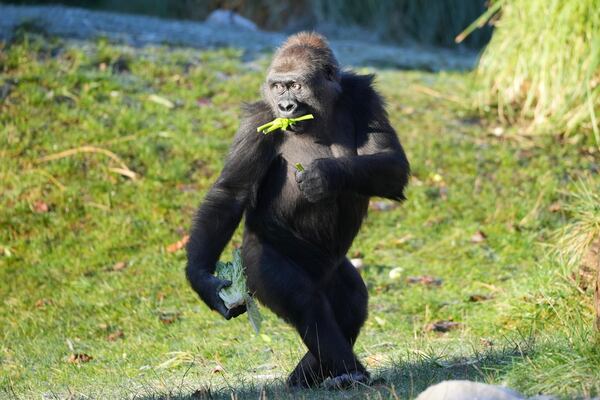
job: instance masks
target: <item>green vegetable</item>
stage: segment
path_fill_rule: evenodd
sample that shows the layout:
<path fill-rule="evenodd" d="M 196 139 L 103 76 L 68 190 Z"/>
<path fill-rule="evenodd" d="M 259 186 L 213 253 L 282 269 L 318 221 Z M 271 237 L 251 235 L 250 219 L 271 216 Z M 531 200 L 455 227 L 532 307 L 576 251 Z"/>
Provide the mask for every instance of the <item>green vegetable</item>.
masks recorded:
<path fill-rule="evenodd" d="M 301 121 L 307 120 L 314 119 L 314 117 L 311 113 L 306 115 L 295 118 L 277 118 L 274 120 L 257 128 L 257 132 L 261 132 L 267 134 L 277 129 L 286 130 L 289 126 Z"/>
<path fill-rule="evenodd" d="M 233 253 L 233 258 L 232 262 L 217 262 L 215 273 L 219 279 L 228 280 L 232 282 L 230 286 L 221 290 L 219 293 L 220 298 L 223 300 L 227 308 L 231 309 L 244 304 L 246 305 L 247 313 L 250 322 L 255 332 L 259 333 L 262 317 L 256 303 L 248 291 L 246 283 L 245 269 L 243 265 L 240 250 L 236 249 Z"/>
<path fill-rule="evenodd" d="M 301 163 L 297 163 L 293 166 L 295 167 L 297 171 L 301 172 L 305 170 Z"/>

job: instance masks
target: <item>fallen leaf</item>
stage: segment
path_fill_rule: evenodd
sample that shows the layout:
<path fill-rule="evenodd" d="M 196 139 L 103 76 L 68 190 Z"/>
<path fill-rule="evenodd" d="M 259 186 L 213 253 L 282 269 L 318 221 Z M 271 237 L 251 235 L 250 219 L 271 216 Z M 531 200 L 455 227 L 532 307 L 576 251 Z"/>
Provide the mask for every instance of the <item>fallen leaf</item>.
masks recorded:
<path fill-rule="evenodd" d="M 352 253 L 352 257 L 355 258 L 363 258 L 364 256 L 364 255 L 360 250 L 356 250 Z"/>
<path fill-rule="evenodd" d="M 43 298 L 38 300 L 35 303 L 35 307 L 38 308 L 42 308 L 46 306 L 54 304 L 52 303 L 54 302 L 50 299 Z"/>
<path fill-rule="evenodd" d="M 499 137 L 503 135 L 504 133 L 504 129 L 502 127 L 498 126 L 498 127 L 493 128 L 491 132 L 493 136 Z"/>
<path fill-rule="evenodd" d="M 457 328 L 461 326 L 463 324 L 456 322 L 443 320 L 435 322 L 426 325 L 425 330 L 427 332 L 440 332 L 444 333 Z"/>
<path fill-rule="evenodd" d="M 117 331 L 113 332 L 107 336 L 107 340 L 113 342 L 124 337 L 124 332 L 121 330 L 115 330 Z"/>
<path fill-rule="evenodd" d="M 197 184 L 190 184 L 178 183 L 176 186 L 176 188 L 180 191 L 184 193 L 193 192 L 197 192 L 199 188 Z"/>
<path fill-rule="evenodd" d="M 189 235 L 185 235 L 178 241 L 174 243 L 169 245 L 166 249 L 168 253 L 173 253 L 185 247 L 189 240 Z"/>
<path fill-rule="evenodd" d="M 374 319 L 378 326 L 383 327 L 386 325 L 387 321 L 384 319 L 377 316 L 375 316 Z"/>
<path fill-rule="evenodd" d="M 123 261 L 121 261 L 116 263 L 115 263 L 112 268 L 112 271 L 120 271 L 126 268 L 127 267 L 127 263 Z"/>
<path fill-rule="evenodd" d="M 159 314 L 159 321 L 166 325 L 169 325 L 175 322 L 179 319 L 180 313 L 176 312 L 163 312 Z"/>
<path fill-rule="evenodd" d="M 404 269 L 400 267 L 396 267 L 389 271 L 389 278 L 392 280 L 397 280 L 401 277 L 403 270 Z"/>
<path fill-rule="evenodd" d="M 2 255 L 6 257 L 11 257 L 12 255 L 12 253 L 9 247 L 0 247 L 0 255 Z"/>
<path fill-rule="evenodd" d="M 215 373 L 222 373 L 224 372 L 224 368 L 220 365 L 217 364 L 212 370 L 213 375 Z"/>
<path fill-rule="evenodd" d="M 381 354 L 371 354 L 365 358 L 365 363 L 369 366 L 373 367 L 384 364 L 386 361 L 387 363 L 387 358 L 385 355 Z"/>
<path fill-rule="evenodd" d="M 553 202 L 548 208 L 548 211 L 555 213 L 561 211 L 562 207 L 561 208 L 561 203 L 557 202 Z"/>
<path fill-rule="evenodd" d="M 269 335 L 264 334 L 260 334 L 261 339 L 265 342 L 267 343 L 271 343 L 272 341 L 272 340 Z"/>
<path fill-rule="evenodd" d="M 208 98 L 202 97 L 204 98 L 199 98 L 196 100 L 196 104 L 200 107 L 208 106 L 212 104 L 212 102 L 210 98 Z"/>
<path fill-rule="evenodd" d="M 401 245 L 405 244 L 414 238 L 414 236 L 410 234 L 408 234 L 396 239 L 394 239 L 393 242 L 396 245 Z"/>
<path fill-rule="evenodd" d="M 444 180 L 441 174 L 436 173 L 432 175 L 431 174 L 430 178 L 433 182 L 438 183 L 443 182 Z"/>
<path fill-rule="evenodd" d="M 479 230 L 471 237 L 471 243 L 479 243 L 484 242 L 487 238 L 487 236 L 483 231 Z"/>
<path fill-rule="evenodd" d="M 443 185 L 442 184 L 439 188 L 439 198 L 443 200 L 447 200 L 448 198 L 448 190 L 447 186 Z"/>
<path fill-rule="evenodd" d="M 82 363 L 86 363 L 92 360 L 94 358 L 93 357 L 87 354 L 83 353 L 75 353 L 70 355 L 67 361 L 70 363 L 78 364 Z"/>
<path fill-rule="evenodd" d="M 388 211 L 393 209 L 397 207 L 398 206 L 394 203 L 385 201 L 370 201 L 369 204 L 369 209 L 376 211 Z"/>
<path fill-rule="evenodd" d="M 360 270 L 361 269 L 364 267 L 364 262 L 362 258 L 352 258 L 350 261 L 351 263 L 355 268 Z"/>
<path fill-rule="evenodd" d="M 175 108 L 175 104 L 171 101 L 167 99 L 164 97 L 154 94 L 148 96 L 148 100 L 149 100 L 155 103 L 163 106 L 169 109 Z"/>
<path fill-rule="evenodd" d="M 35 212 L 38 213 L 46 213 L 49 211 L 49 207 L 48 204 L 41 200 L 37 200 L 34 204 L 33 207 Z"/>
<path fill-rule="evenodd" d="M 486 301 L 492 299 L 492 296 L 490 295 L 474 294 L 469 297 L 469 301 L 472 302 L 477 302 Z"/>
<path fill-rule="evenodd" d="M 422 276 L 410 277 L 406 278 L 408 283 L 417 284 L 421 284 L 427 286 L 441 286 L 442 282 L 443 282 L 442 279 L 433 277 L 433 276 L 428 275 L 424 275 Z"/>

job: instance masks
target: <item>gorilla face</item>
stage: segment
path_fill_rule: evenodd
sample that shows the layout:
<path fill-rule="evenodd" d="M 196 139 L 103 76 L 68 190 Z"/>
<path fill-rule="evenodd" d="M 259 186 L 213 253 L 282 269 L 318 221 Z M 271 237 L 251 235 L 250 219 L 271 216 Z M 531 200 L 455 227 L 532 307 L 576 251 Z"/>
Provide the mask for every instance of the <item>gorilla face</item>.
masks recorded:
<path fill-rule="evenodd" d="M 302 76 L 294 71 L 288 73 L 274 73 L 270 75 L 267 81 L 268 93 L 271 99 L 271 104 L 276 116 L 286 118 L 295 118 L 314 111 L 310 105 L 312 103 L 311 98 L 313 97 L 310 83 Z"/>

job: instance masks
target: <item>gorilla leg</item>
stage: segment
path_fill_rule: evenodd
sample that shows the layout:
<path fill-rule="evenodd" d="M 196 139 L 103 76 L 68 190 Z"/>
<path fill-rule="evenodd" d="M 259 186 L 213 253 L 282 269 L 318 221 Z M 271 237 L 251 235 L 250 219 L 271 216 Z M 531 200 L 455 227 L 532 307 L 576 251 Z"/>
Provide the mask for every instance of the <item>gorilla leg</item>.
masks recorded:
<path fill-rule="evenodd" d="M 338 268 L 333 278 L 326 287 L 326 295 L 334 311 L 335 317 L 347 340 L 353 346 L 360 331 L 367 317 L 368 311 L 368 292 L 363 280 L 358 272 L 348 259 L 344 259 Z"/>
<path fill-rule="evenodd" d="M 349 260 L 345 259 L 339 266 L 331 280 L 325 286 L 324 291 L 329 302 L 333 309 L 336 321 L 349 344 L 353 346 L 363 324 L 367 317 L 367 311 L 368 293 L 365 285 L 359 274 Z M 319 384 L 328 377 L 315 356 L 308 351 L 290 375 L 288 385 L 292 386 L 311 387 Z M 358 368 L 366 375 L 368 379 L 368 374 L 363 368 Z"/>
<path fill-rule="evenodd" d="M 306 379 L 304 383 L 309 384 L 321 380 L 325 376 L 338 376 L 350 372 L 366 372 L 353 353 L 351 342 L 337 322 L 335 313 L 326 294 L 325 290 L 310 278 L 305 268 L 283 256 L 268 244 L 262 243 L 251 234 L 247 234 L 243 245 L 244 259 L 246 265 L 249 287 L 260 301 L 278 315 L 292 324 L 297 330 L 312 356 L 307 355 L 299 365 L 298 369 L 306 371 L 306 375 L 314 375 L 316 379 Z M 317 373 L 311 374 L 317 365 Z"/>

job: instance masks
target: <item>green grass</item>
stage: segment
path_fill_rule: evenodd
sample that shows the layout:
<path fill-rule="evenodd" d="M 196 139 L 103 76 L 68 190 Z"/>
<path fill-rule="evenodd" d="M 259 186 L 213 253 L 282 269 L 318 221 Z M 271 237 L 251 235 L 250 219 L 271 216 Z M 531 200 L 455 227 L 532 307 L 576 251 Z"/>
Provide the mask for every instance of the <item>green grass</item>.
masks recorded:
<path fill-rule="evenodd" d="M 356 346 L 357 353 L 385 384 L 345 393 L 310 391 L 288 394 L 280 384 L 304 350 L 295 332 L 265 309 L 262 335 L 254 335 L 245 316 L 229 322 L 208 311 L 189 288 L 183 275 L 184 251 L 168 252 L 167 247 L 181 239 L 188 229 L 194 210 L 217 175 L 236 127 L 240 102 L 256 99 L 267 59 L 246 61 L 241 51 L 114 47 L 102 41 L 71 43 L 25 36 L 20 41 L 0 49 L 1 93 L 6 94 L 0 109 L 0 397 L 48 398 L 187 398 L 197 390 L 197 397 L 256 398 L 264 390 L 267 397 L 340 398 L 409 398 L 441 379 L 464 378 L 512 385 L 530 395 L 541 391 L 566 397 L 599 394 L 600 348 L 592 329 L 591 294 L 579 292 L 566 267 L 547 255 L 552 233 L 569 221 L 569 212 L 548 210 L 551 204 L 568 202 L 566 194 L 580 177 L 589 177 L 591 187 L 598 186 L 598 154 L 559 144 L 548 136 L 524 143 L 490 134 L 494 129 L 464 108 L 471 87 L 468 74 L 379 71 L 378 86 L 388 100 L 388 109 L 412 163 L 413 173 L 406 203 L 392 210 L 371 212 L 350 253 L 361 252 L 366 265 L 362 273 L 370 292 L 370 316 Z M 448 333 L 426 332 L 427 324 L 440 320 L 460 321 L 460 327 Z M 429 274 L 444 280 L 439 288 L 407 283 L 407 277 Z M 76 153 L 45 162 L 43 157 L 89 145 L 111 153 Z M 94 357 L 87 363 L 67 362 L 74 352 Z M 492 296 L 485 302 L 468 301 L 474 294 Z M 399 279 L 391 279 L 388 272 L 397 267 L 403 268 Z M 487 236 L 481 243 L 471 239 L 479 230 Z M 138 175 L 135 180 L 123 175 L 124 166 Z M 231 244 L 222 258 L 231 258 Z M 239 229 L 232 242 L 241 243 Z"/>

